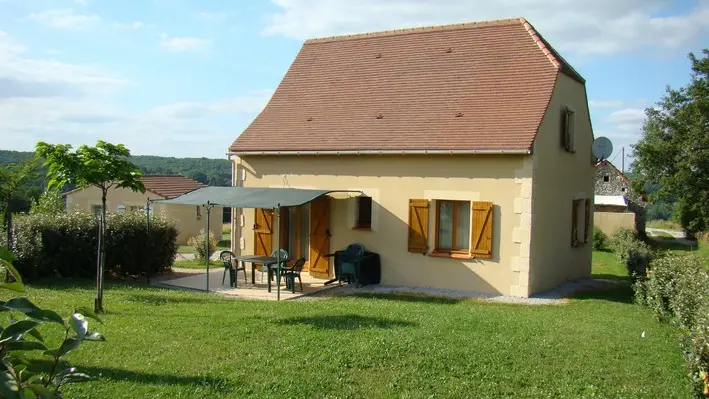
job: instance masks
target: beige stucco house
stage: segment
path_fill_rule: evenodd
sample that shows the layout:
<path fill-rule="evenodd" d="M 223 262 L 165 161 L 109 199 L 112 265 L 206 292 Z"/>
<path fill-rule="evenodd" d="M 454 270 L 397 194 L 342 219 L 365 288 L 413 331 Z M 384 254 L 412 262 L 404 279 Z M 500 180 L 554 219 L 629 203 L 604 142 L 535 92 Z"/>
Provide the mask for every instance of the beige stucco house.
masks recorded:
<path fill-rule="evenodd" d="M 107 195 L 107 212 L 144 212 L 148 200 L 170 199 L 204 186 L 205 185 L 181 175 L 143 175 L 141 179 L 146 189 L 145 193 L 135 192 L 129 189 L 121 188 L 110 188 Z M 177 222 L 178 230 L 177 244 L 185 245 L 189 237 L 197 236 L 206 225 L 206 212 L 202 207 L 182 205 L 169 205 L 155 203 L 151 205 L 151 212 L 162 213 Z M 101 190 L 93 186 L 87 188 L 73 190 L 64 194 L 67 210 L 78 210 L 99 214 L 101 209 Z M 216 208 L 211 211 L 210 220 L 210 230 L 221 241 L 222 227 L 222 208 Z"/>
<path fill-rule="evenodd" d="M 307 40 L 266 107 L 229 148 L 233 166 L 233 185 L 247 187 L 287 187 L 361 191 L 366 195 L 352 198 L 325 197 L 301 208 L 283 210 L 281 228 L 273 225 L 273 215 L 266 210 L 235 209 L 232 240 L 235 252 L 264 254 L 274 248 L 276 230 L 292 257 L 307 257 L 311 275 L 324 278 L 333 274 L 332 259 L 322 255 L 356 242 L 381 255 L 381 284 L 426 287 L 526 297 L 551 288 L 564 281 L 589 276 L 591 268 L 591 232 L 595 163 L 591 148 L 593 138 L 584 80 L 525 19 L 512 19 Z"/>

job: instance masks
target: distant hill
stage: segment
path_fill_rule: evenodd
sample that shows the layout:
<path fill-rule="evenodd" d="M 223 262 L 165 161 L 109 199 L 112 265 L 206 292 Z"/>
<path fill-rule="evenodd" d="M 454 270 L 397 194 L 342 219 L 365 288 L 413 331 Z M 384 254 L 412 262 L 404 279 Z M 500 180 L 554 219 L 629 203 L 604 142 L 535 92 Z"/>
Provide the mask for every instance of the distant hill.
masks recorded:
<path fill-rule="evenodd" d="M 228 159 L 190 158 L 183 158 L 152 156 L 133 156 L 129 159 L 145 174 L 181 174 L 208 185 L 217 186 L 229 186 L 231 181 L 231 167 Z M 29 209 L 30 200 L 39 196 L 44 190 L 46 183 L 45 173 L 42 169 L 39 178 L 29 184 L 17 196 L 16 200 L 11 209 L 15 211 L 25 211 Z M 33 152 L 27 152 L 0 150 L 0 166 L 19 162 L 33 156 Z"/>

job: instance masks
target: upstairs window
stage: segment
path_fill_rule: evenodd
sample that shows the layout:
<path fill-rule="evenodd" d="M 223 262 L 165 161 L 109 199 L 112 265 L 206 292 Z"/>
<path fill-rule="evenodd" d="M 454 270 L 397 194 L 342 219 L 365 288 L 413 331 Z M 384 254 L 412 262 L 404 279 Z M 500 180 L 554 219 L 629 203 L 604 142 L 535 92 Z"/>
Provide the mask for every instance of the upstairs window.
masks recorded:
<path fill-rule="evenodd" d="M 562 130 L 561 128 L 562 143 L 565 150 L 569 152 L 575 152 L 575 120 L 574 111 L 565 106 L 562 113 Z"/>
<path fill-rule="evenodd" d="M 610 180 L 610 176 L 606 174 L 606 175 L 603 176 L 603 181 L 605 182 L 609 182 Z"/>
<path fill-rule="evenodd" d="M 197 220 L 201 220 L 202 218 L 201 206 L 196 206 L 196 218 Z"/>

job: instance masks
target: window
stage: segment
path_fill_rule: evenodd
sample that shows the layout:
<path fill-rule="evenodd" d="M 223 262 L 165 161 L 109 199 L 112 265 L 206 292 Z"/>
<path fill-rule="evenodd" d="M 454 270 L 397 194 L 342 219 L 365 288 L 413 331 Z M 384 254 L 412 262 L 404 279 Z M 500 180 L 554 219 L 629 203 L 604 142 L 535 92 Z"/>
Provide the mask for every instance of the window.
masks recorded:
<path fill-rule="evenodd" d="M 200 206 L 196 206 L 196 218 L 197 220 L 201 220 L 202 218 L 201 208 Z"/>
<path fill-rule="evenodd" d="M 571 247 L 578 247 L 588 242 L 590 226 L 590 199 L 576 199 L 572 201 L 572 212 Z"/>
<path fill-rule="evenodd" d="M 451 201 L 443 200 L 437 201 L 436 210 L 436 251 L 445 253 L 462 252 L 468 253 L 470 245 L 470 219 L 471 203 L 467 201 Z"/>
<path fill-rule="evenodd" d="M 355 228 L 360 229 L 371 229 L 372 209 L 372 197 L 360 196 L 356 198 L 357 204 L 357 211 L 356 215 Z"/>
<path fill-rule="evenodd" d="M 606 175 L 603 176 L 603 181 L 605 182 L 609 182 L 610 180 L 610 176 L 606 174 Z"/>
<path fill-rule="evenodd" d="M 142 206 L 129 206 L 128 209 L 128 211 L 132 213 L 137 212 L 142 212 L 144 211 L 144 207 Z"/>
<path fill-rule="evenodd" d="M 92 205 L 91 207 L 91 211 L 96 217 L 100 217 L 102 212 L 102 205 Z"/>
<path fill-rule="evenodd" d="M 118 204 L 116 208 L 118 214 L 124 214 L 126 210 L 126 206 L 122 204 Z"/>
<path fill-rule="evenodd" d="M 574 128 L 575 124 L 574 111 L 568 108 L 564 108 L 562 115 L 562 142 L 564 147 L 566 151 L 571 152 L 575 152 L 574 141 Z"/>
<path fill-rule="evenodd" d="M 309 240 L 310 232 L 309 228 L 310 216 L 310 210 L 309 203 L 298 207 L 290 207 L 286 209 L 282 208 L 282 216 L 281 220 L 282 226 L 282 246 L 287 249 L 291 259 L 297 259 L 303 257 L 307 260 L 309 259 Z"/>

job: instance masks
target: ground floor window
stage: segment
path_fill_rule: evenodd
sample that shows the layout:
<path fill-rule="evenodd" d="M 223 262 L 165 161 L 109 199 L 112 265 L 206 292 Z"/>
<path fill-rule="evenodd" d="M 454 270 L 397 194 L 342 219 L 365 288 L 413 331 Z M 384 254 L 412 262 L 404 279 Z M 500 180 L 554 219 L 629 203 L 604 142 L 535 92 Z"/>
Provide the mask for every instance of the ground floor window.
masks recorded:
<path fill-rule="evenodd" d="M 458 201 L 438 200 L 436 208 L 436 252 L 468 252 L 470 245 L 470 220 L 471 202 L 467 201 Z"/>
<path fill-rule="evenodd" d="M 92 205 L 91 208 L 91 212 L 92 212 L 94 216 L 99 217 L 101 216 L 102 210 L 102 205 Z"/>
<path fill-rule="evenodd" d="M 576 199 L 572 201 L 572 213 L 571 236 L 571 247 L 577 247 L 588 242 L 590 227 L 590 199 Z"/>
<path fill-rule="evenodd" d="M 360 196 L 356 198 L 357 203 L 357 207 L 356 220 L 355 227 L 359 229 L 371 229 L 372 213 L 372 198 L 365 196 Z"/>

